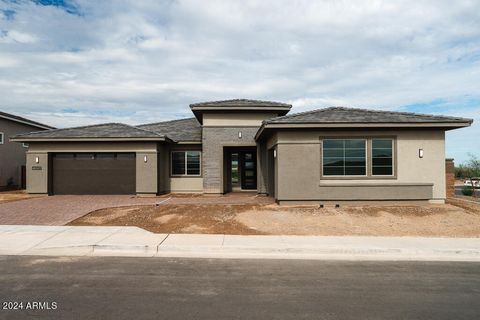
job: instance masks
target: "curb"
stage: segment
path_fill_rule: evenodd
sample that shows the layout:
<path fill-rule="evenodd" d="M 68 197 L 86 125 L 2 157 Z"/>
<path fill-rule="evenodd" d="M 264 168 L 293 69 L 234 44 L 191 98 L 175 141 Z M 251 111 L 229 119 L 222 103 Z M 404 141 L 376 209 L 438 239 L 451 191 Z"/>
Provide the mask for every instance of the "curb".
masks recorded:
<path fill-rule="evenodd" d="M 480 250 L 467 249 L 423 250 L 417 250 L 394 248 L 383 249 L 377 248 L 361 248 L 357 249 L 345 248 L 284 248 L 228 247 L 201 246 L 196 248 L 191 246 L 169 246 L 163 247 L 159 244 L 154 246 L 146 245 L 102 245 L 94 244 L 90 245 L 28 249 L 19 255 L 71 256 L 147 257 L 198 258 L 237 259 L 283 259 L 316 260 L 373 260 L 396 261 L 465 261 L 480 262 Z M 11 255 L 16 253 L 5 251 L 0 251 L 0 255 Z"/>

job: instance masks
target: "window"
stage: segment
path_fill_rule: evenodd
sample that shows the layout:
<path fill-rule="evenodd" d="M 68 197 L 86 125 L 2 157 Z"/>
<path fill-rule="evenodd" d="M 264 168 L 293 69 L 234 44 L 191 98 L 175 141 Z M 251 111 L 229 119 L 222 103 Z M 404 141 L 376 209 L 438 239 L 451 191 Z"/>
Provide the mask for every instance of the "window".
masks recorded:
<path fill-rule="evenodd" d="M 171 162 L 171 174 L 175 176 L 180 176 L 184 175 L 189 176 L 200 176 L 200 151 L 172 151 Z"/>
<path fill-rule="evenodd" d="M 0 132 L 0 144 L 4 144 L 4 133 L 2 132 Z"/>
<path fill-rule="evenodd" d="M 366 176 L 366 139 L 327 139 L 323 141 L 323 176 Z"/>
<path fill-rule="evenodd" d="M 372 175 L 377 176 L 389 176 L 393 175 L 393 139 L 372 139 Z"/>

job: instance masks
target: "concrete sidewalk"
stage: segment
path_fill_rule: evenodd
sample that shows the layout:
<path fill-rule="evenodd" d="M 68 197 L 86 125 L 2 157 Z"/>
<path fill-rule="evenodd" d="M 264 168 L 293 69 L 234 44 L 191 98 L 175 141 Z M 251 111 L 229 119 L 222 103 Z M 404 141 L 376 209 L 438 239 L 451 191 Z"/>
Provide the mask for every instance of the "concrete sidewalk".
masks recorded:
<path fill-rule="evenodd" d="M 19 225 L 2 225 L 0 229 L 0 255 L 44 255 L 67 256 L 112 256 L 167 257 L 228 258 L 312 259 L 347 260 L 409 260 L 438 261 L 480 261 L 480 238 L 430 238 L 408 237 L 367 237 L 297 236 L 258 236 L 179 234 L 155 234 L 136 227 L 31 226 Z"/>

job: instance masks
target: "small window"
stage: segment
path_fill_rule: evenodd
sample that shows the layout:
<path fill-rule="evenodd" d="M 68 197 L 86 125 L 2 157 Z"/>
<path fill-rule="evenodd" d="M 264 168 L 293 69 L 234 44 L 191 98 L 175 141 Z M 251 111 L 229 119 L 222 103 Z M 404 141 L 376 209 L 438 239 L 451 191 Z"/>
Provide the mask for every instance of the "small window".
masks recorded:
<path fill-rule="evenodd" d="M 366 139 L 327 139 L 323 141 L 323 176 L 366 176 Z"/>
<path fill-rule="evenodd" d="M 4 144 L 4 133 L 2 132 L 0 132 L 0 144 Z"/>
<path fill-rule="evenodd" d="M 199 176 L 201 168 L 200 162 L 201 162 L 201 151 L 172 151 L 171 156 L 171 174 L 175 176 L 180 176 L 184 175 L 189 176 Z"/>
<path fill-rule="evenodd" d="M 372 139 L 372 175 L 377 176 L 389 176 L 393 175 L 393 139 Z"/>

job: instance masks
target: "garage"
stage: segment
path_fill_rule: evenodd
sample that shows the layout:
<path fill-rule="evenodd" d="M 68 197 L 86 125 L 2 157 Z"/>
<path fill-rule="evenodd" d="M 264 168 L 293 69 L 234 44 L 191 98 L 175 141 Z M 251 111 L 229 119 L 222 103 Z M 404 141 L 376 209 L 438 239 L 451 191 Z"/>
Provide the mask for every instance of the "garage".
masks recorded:
<path fill-rule="evenodd" d="M 51 155 L 51 166 L 50 189 L 52 194 L 59 195 L 102 195 L 125 194 L 135 194 L 136 178 L 136 170 L 135 153 L 56 153 Z"/>

